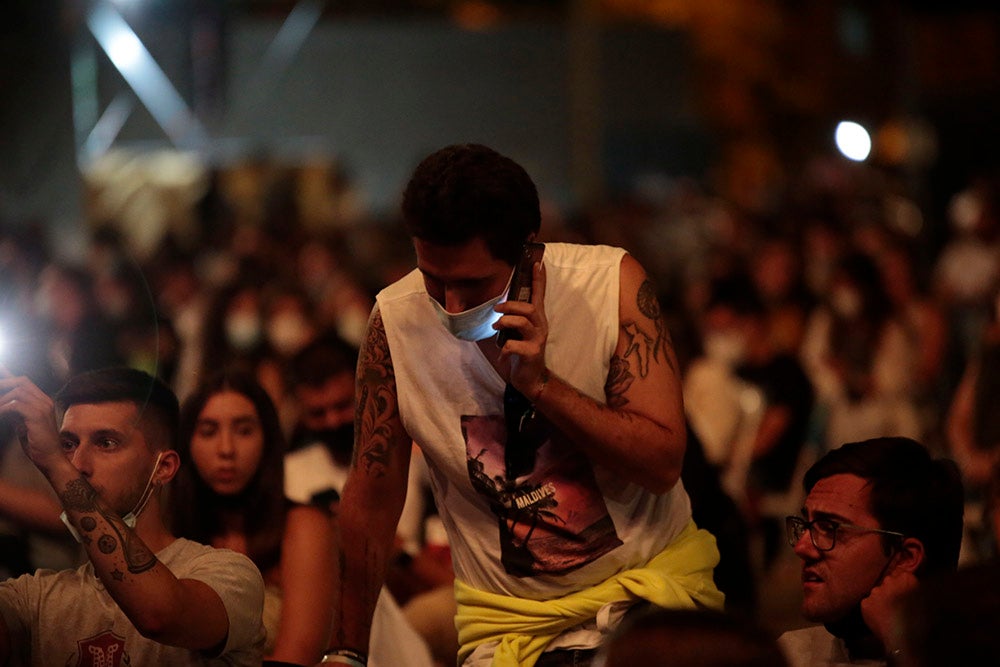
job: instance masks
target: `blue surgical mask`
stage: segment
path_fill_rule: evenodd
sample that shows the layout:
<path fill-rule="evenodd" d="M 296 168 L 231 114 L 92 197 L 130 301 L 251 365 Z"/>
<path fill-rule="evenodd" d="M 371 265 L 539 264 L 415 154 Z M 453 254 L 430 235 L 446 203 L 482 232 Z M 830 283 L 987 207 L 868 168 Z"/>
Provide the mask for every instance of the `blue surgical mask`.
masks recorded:
<path fill-rule="evenodd" d="M 154 480 L 157 469 L 163 453 L 161 451 L 157 456 L 153 469 L 142 494 L 133 509 L 122 517 L 123 522 L 130 528 L 134 529 L 139 515 L 144 509 L 150 498 L 155 487 Z M 82 537 L 70 521 L 65 511 L 60 514 L 61 520 L 78 543 L 83 543 Z"/>
<path fill-rule="evenodd" d="M 503 316 L 493 308 L 505 299 L 513 276 L 512 272 L 507 284 L 499 295 L 476 307 L 457 313 L 448 313 L 434 298 L 428 297 L 439 320 L 452 335 L 461 340 L 473 342 L 489 338 L 496 334 L 493 324 Z"/>

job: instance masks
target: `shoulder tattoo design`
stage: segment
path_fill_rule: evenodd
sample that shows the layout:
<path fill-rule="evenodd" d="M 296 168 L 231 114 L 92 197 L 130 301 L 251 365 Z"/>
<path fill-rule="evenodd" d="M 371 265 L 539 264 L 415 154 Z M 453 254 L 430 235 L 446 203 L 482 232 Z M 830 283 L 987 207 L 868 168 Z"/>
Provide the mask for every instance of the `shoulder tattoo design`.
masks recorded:
<path fill-rule="evenodd" d="M 664 361 L 676 372 L 670 352 L 672 344 L 662 313 L 653 283 L 647 278 L 639 288 L 637 296 L 637 306 L 641 314 L 650 320 L 653 326 L 653 332 L 649 332 L 649 328 L 646 322 L 622 322 L 622 328 L 627 340 L 627 345 L 623 357 L 633 361 L 640 379 L 647 376 L 650 363 Z"/>
<path fill-rule="evenodd" d="M 390 461 L 390 447 L 392 440 L 392 422 L 398 413 L 398 406 L 394 390 L 395 380 L 394 371 L 380 311 L 376 307 L 369 321 L 366 339 L 364 343 L 358 368 L 358 380 L 359 388 L 355 420 L 358 427 L 357 443 L 354 454 L 354 463 L 363 467 L 367 473 L 377 476 L 384 475 Z"/>

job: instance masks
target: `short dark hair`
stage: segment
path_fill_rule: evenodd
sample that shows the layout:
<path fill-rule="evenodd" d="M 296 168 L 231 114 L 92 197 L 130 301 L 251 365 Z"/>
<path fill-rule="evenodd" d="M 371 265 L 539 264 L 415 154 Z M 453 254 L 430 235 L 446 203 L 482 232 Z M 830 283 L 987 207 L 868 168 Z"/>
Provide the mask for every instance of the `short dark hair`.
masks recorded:
<path fill-rule="evenodd" d="M 148 444 L 155 449 L 176 449 L 179 418 L 179 406 L 177 396 L 163 381 L 143 371 L 128 367 L 109 367 L 85 372 L 72 377 L 55 395 L 54 402 L 61 414 L 74 405 L 126 401 L 135 404 L 138 410 L 144 435 Z"/>
<path fill-rule="evenodd" d="M 329 331 L 321 334 L 292 357 L 288 363 L 287 372 L 288 383 L 292 388 L 300 386 L 318 387 L 335 377 L 345 373 L 355 374 L 358 358 L 358 349 L 346 341 L 337 332 Z"/>
<path fill-rule="evenodd" d="M 906 437 L 883 437 L 863 441 L 848 443 L 827 453 L 807 471 L 803 483 L 807 494 L 819 480 L 838 474 L 852 474 L 871 482 L 871 512 L 883 529 L 899 532 L 920 540 L 924 546 L 925 558 L 917 574 L 921 578 L 936 573 L 954 571 L 957 567 L 963 528 L 964 494 L 959 470 L 954 462 L 948 459 L 934 459 L 921 443 Z M 886 549 L 890 547 L 894 538 L 884 535 Z"/>
<path fill-rule="evenodd" d="M 474 144 L 451 145 L 434 152 L 419 163 L 404 191 L 402 206 L 403 221 L 409 235 L 427 242 L 447 246 L 461 245 L 481 236 L 494 257 L 515 264 L 520 254 L 520 248 L 529 236 L 539 230 L 541 217 L 537 189 L 526 171 L 514 161 L 485 146 Z"/>

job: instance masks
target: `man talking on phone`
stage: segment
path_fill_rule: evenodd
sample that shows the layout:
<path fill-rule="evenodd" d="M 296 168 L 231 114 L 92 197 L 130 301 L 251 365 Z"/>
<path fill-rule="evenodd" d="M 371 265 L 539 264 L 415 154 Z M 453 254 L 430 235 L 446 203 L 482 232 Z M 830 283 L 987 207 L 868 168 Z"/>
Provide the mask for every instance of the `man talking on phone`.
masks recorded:
<path fill-rule="evenodd" d="M 685 426 L 676 358 L 652 286 L 641 266 L 623 250 L 609 247 L 548 243 L 542 261 L 530 265 L 530 289 L 508 295 L 516 267 L 540 229 L 537 189 L 522 166 L 482 145 L 455 145 L 433 152 L 418 165 L 404 192 L 402 214 L 416 252 L 418 268 L 378 294 L 359 358 L 355 452 L 340 507 L 342 537 L 341 602 L 327 664 L 366 665 L 371 616 L 405 495 L 411 440 L 422 448 L 430 470 L 436 502 L 449 538 L 455 573 L 460 665 L 589 665 L 607 635 L 626 614 L 648 607 L 722 607 L 722 598 L 711 578 L 718 556 L 713 536 L 693 525 L 688 497 L 679 480 L 685 445 Z M 500 348 L 496 332 L 507 332 Z"/>

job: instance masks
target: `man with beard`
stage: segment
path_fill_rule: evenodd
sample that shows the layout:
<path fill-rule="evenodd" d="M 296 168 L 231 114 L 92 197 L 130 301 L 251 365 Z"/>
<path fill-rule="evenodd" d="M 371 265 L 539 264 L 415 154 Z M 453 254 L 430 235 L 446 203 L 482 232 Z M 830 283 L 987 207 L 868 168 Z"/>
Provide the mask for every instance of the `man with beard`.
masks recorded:
<path fill-rule="evenodd" d="M 788 539 L 802 563 L 803 617 L 823 625 L 784 633 L 779 641 L 793 666 L 884 664 L 898 661 L 901 638 L 896 635 L 896 617 L 901 596 L 917 588 L 920 582 L 934 575 L 956 570 L 963 528 L 963 492 L 957 467 L 951 460 L 933 459 L 920 443 L 903 437 L 887 437 L 846 444 L 826 454 L 805 474 L 804 485 L 807 495 L 801 515 L 786 517 Z"/>
<path fill-rule="evenodd" d="M 329 505 L 337 500 L 347 474 L 353 446 L 354 392 L 357 351 L 335 334 L 329 333 L 320 336 L 293 357 L 288 366 L 289 385 L 297 412 L 297 419 L 290 440 L 290 451 L 285 460 L 286 495 L 295 502 Z"/>
<path fill-rule="evenodd" d="M 161 492 L 177 472 L 180 462 L 176 449 L 178 400 L 165 384 L 141 371 L 127 368 L 101 369 L 73 377 L 53 400 L 26 377 L 12 377 L 0 365 L 0 419 L 14 426 L 26 455 L 51 484 L 63 509 L 62 520 L 85 549 L 88 561 L 77 570 L 42 570 L 0 583 L 0 664 L 43 666 L 117 664 L 148 665 L 260 665 L 264 634 L 261 619 L 264 591 L 260 572 L 246 556 L 175 537 L 163 521 Z"/>
<path fill-rule="evenodd" d="M 653 284 L 639 262 L 622 248 L 568 243 L 539 243 L 541 212 L 537 188 L 524 167 L 483 144 L 447 145 L 420 161 L 407 184 L 402 199 L 402 219 L 415 249 L 416 268 L 378 293 L 359 359 L 357 429 L 354 463 L 339 506 L 341 535 L 340 600 L 329 661 L 364 666 L 371 641 L 372 596 L 381 587 L 404 500 L 414 441 L 426 459 L 437 507 L 448 535 L 455 575 L 460 665 L 591 665 L 608 634 L 628 615 L 650 606 L 722 608 L 723 598 L 711 578 L 719 557 L 714 538 L 692 521 L 690 500 L 679 481 L 687 441 L 678 364 Z"/>
<path fill-rule="evenodd" d="M 291 359 L 288 370 L 290 387 L 299 414 L 292 434 L 290 451 L 285 460 L 285 493 L 292 501 L 322 505 L 335 511 L 350 466 L 354 439 L 355 393 L 355 371 L 359 351 L 333 332 L 320 336 Z M 421 458 L 415 455 L 411 461 L 410 488 L 403 515 L 397 530 L 396 552 L 391 562 L 387 585 L 400 604 L 405 604 L 412 596 L 451 581 L 450 567 L 442 567 L 439 559 L 422 557 L 424 522 L 428 509 L 433 510 L 425 499 L 426 469 Z"/>

